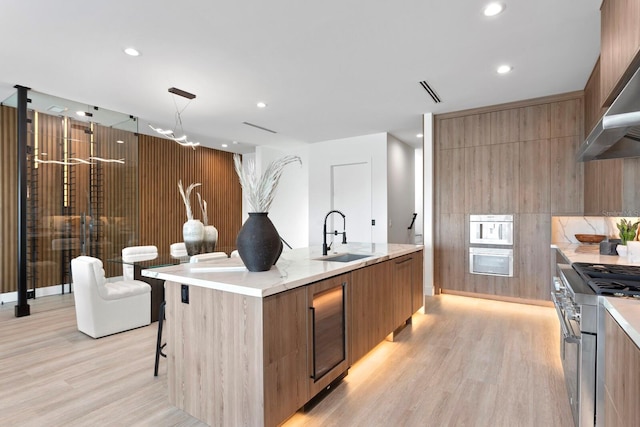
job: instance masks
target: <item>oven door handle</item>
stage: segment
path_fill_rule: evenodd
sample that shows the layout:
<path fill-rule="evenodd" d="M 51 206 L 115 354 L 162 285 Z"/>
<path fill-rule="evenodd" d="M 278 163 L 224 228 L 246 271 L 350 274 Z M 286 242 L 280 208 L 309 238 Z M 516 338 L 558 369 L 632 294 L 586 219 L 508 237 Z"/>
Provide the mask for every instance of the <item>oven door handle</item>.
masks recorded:
<path fill-rule="evenodd" d="M 559 303 L 556 297 L 555 293 L 552 292 L 551 295 L 552 300 L 557 313 L 561 329 L 563 340 L 568 343 L 580 343 L 581 339 L 578 337 L 570 333 L 567 326 L 563 315 L 559 307 Z"/>

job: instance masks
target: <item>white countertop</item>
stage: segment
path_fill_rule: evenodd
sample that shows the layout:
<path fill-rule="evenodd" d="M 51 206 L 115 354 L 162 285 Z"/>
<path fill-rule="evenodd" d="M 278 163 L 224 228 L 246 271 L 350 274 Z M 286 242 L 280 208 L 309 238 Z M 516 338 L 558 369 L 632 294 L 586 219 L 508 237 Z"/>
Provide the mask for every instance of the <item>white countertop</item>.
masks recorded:
<path fill-rule="evenodd" d="M 239 257 L 165 267 L 141 270 L 143 276 L 191 285 L 198 286 L 257 297 L 264 297 L 351 271 L 359 268 L 418 251 L 423 249 L 423 245 L 352 243 L 345 245 L 338 245 L 335 251 L 330 251 L 329 256 L 342 253 L 371 254 L 371 256 L 346 263 L 316 260 L 322 258 L 321 247 L 304 248 L 284 251 L 275 266 L 265 272 L 248 272 Z"/>
<path fill-rule="evenodd" d="M 640 263 L 630 262 L 627 256 L 603 255 L 599 254 L 599 244 L 585 244 L 563 243 L 554 243 L 550 247 L 559 249 L 571 263 L 578 262 L 590 263 L 609 264 L 632 265 L 636 265 L 640 266 Z"/>

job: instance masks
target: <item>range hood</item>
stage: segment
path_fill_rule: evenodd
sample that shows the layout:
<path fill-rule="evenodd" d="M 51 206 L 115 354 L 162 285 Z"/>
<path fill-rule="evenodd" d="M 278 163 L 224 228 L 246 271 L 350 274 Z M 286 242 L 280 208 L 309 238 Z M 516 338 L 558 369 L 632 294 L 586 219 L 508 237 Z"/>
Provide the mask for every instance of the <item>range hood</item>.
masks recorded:
<path fill-rule="evenodd" d="M 582 162 L 593 160 L 619 158 L 640 157 L 640 69 L 638 69 L 604 115 L 596 125 L 587 138 L 581 145 L 578 151 L 577 160 Z"/>

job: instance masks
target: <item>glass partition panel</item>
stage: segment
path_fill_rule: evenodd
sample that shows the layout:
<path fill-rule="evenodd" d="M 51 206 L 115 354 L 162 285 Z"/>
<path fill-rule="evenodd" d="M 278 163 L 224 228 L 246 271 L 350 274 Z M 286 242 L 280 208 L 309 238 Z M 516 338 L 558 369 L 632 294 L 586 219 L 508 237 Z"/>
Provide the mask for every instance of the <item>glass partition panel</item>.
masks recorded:
<path fill-rule="evenodd" d="M 29 95 L 27 206 L 28 284 L 32 288 L 70 283 L 70 260 L 79 255 L 90 255 L 105 260 L 119 255 L 122 248 L 136 244 L 138 239 L 137 174 L 137 119 L 132 116 L 36 92 L 30 90 Z M 104 262 L 108 277 L 122 274 L 121 267 Z M 12 97 L 2 103 L 6 106 L 14 106 Z"/>

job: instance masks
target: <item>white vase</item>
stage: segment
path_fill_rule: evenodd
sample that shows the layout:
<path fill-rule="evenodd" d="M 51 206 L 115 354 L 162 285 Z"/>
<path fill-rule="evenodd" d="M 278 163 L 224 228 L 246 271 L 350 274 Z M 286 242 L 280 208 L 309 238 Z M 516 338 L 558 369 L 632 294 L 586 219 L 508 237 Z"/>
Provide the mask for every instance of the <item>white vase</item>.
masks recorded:
<path fill-rule="evenodd" d="M 196 219 L 192 219 L 185 222 L 183 226 L 183 240 L 185 244 L 187 251 L 188 255 L 195 255 L 200 253 L 204 237 L 204 226 L 201 221 Z"/>
<path fill-rule="evenodd" d="M 202 247 L 202 251 L 200 252 L 206 253 L 210 253 L 215 251 L 215 247 L 218 239 L 218 230 L 212 225 L 205 225 L 204 228 L 204 235 Z"/>
<path fill-rule="evenodd" d="M 619 256 L 623 256 L 626 257 L 627 255 L 627 247 L 628 246 L 619 244 L 616 248 L 616 250 Z"/>

